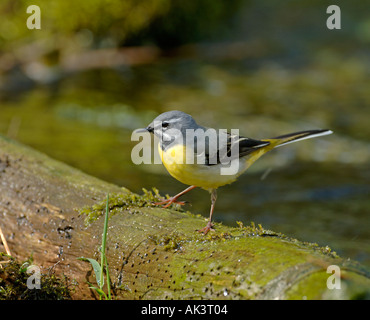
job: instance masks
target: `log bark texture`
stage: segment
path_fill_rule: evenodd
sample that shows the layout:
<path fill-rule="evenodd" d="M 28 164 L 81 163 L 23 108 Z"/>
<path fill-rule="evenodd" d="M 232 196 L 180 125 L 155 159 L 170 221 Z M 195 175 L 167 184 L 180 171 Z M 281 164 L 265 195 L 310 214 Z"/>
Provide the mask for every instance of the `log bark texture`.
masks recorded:
<path fill-rule="evenodd" d="M 205 218 L 186 212 L 132 204 L 117 209 L 109 220 L 107 257 L 115 298 L 121 299 L 347 299 L 369 297 L 370 279 L 368 270 L 357 263 L 339 257 L 328 248 L 320 248 L 316 245 L 302 242 L 259 227 L 247 227 L 231 228 L 216 223 L 216 231 L 205 236 L 195 231 L 205 225 Z M 53 266 L 56 273 L 66 275 L 78 283 L 73 294 L 73 299 L 92 299 L 97 297 L 85 281 L 95 282 L 94 275 L 89 264 L 76 258 L 83 257 L 99 259 L 99 249 L 103 227 L 103 216 L 86 227 L 83 216 L 79 215 L 78 209 L 104 201 L 107 193 L 114 194 L 130 195 L 130 191 L 92 177 L 32 149 L 0 136 L 0 225 L 4 233 L 13 256 L 23 261 L 33 255 L 34 263 L 45 268 Z M 330 290 L 327 286 L 328 278 L 332 275 L 326 272 L 329 265 L 340 266 L 340 278 L 329 278 L 330 283 L 341 282 L 341 290 Z M 0 252 L 4 250 L 0 242 Z"/>

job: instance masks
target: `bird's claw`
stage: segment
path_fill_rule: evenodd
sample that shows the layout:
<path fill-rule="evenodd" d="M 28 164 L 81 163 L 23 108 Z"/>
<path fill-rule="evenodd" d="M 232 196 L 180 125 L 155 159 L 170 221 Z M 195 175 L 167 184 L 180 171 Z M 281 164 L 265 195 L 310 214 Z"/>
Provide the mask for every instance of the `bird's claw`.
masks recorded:
<path fill-rule="evenodd" d="M 204 234 L 205 235 L 210 231 L 215 231 L 214 227 L 213 229 L 214 225 L 210 222 L 208 222 L 206 226 L 203 228 L 197 231 Z"/>
<path fill-rule="evenodd" d="M 173 197 L 159 202 L 154 202 L 151 204 L 158 206 L 163 205 L 163 208 L 167 208 L 172 204 L 184 205 L 187 203 L 184 201 L 178 201 L 176 200 L 178 199 Z"/>

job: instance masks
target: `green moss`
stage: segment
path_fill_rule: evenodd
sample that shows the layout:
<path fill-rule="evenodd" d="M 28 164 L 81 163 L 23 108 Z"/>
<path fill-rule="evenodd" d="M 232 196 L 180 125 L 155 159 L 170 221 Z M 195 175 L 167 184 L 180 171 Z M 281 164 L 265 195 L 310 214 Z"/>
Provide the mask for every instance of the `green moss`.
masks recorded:
<path fill-rule="evenodd" d="M 111 218 L 108 243 L 115 241 L 126 245 L 117 248 L 117 260 L 124 251 L 126 259 L 121 276 L 129 290 L 122 293 L 126 298 L 149 299 L 235 299 L 282 298 L 295 283 L 295 278 L 300 281 L 302 273 L 306 277 L 306 266 L 314 268 L 329 264 L 340 264 L 341 259 L 327 247 L 321 247 L 314 243 L 307 243 L 264 228 L 259 224 L 252 223 L 246 226 L 239 222 L 235 229 L 215 222 L 215 231 L 206 235 L 196 232 L 206 223 L 204 217 L 190 213 L 152 207 L 152 202 L 161 200 L 158 190 L 148 191 L 144 189 L 144 193 L 140 195 L 130 193 L 112 195 L 109 205 Z M 91 222 L 104 212 L 105 200 L 79 211 Z M 293 294 L 288 297 L 300 299 L 302 288 L 297 295 Z M 274 296 L 268 295 L 269 288 L 273 288 Z M 322 293 L 321 286 L 317 293 L 319 297 Z M 315 294 L 315 287 L 311 294 Z M 306 285 L 312 285 L 310 281 Z"/>
<path fill-rule="evenodd" d="M 22 263 L 17 262 L 14 258 L 9 258 L 9 262 L 0 264 L 0 300 L 62 300 L 71 299 L 71 292 L 67 277 L 63 279 L 58 278 L 51 269 L 46 273 L 41 273 L 40 278 L 40 289 L 29 289 L 27 286 L 27 280 L 31 274 L 27 273 L 28 268 L 32 265 L 32 258 Z M 0 256 L 5 255 L 0 252 Z"/>
<path fill-rule="evenodd" d="M 152 191 L 149 191 L 143 188 L 143 193 L 144 194 L 140 195 L 130 192 L 119 194 L 116 193 L 110 194 L 109 205 L 109 211 L 111 216 L 123 210 L 127 210 L 131 213 L 137 213 L 137 208 L 150 207 L 155 206 L 154 202 L 159 202 L 169 198 L 169 194 L 164 197 L 160 195 L 158 189 L 152 187 Z M 101 200 L 103 201 L 98 202 L 91 206 L 86 206 L 78 210 L 80 215 L 86 215 L 85 224 L 88 225 L 95 221 L 103 214 L 106 206 L 105 200 Z M 179 205 L 175 204 L 171 204 L 169 208 L 177 210 L 181 210 Z"/>
<path fill-rule="evenodd" d="M 318 251 L 326 255 L 331 258 L 339 258 L 336 252 L 332 250 L 329 246 L 321 247 L 316 243 L 306 242 L 300 241 L 296 239 L 274 231 L 268 230 L 263 228 L 261 224 L 258 224 L 258 227 L 256 227 L 254 222 L 252 221 L 250 226 L 244 226 L 242 222 L 237 221 L 239 228 L 244 236 L 270 237 L 276 237 L 290 242 L 299 245 Z"/>
<path fill-rule="evenodd" d="M 249 226 L 244 226 L 239 223 L 239 228 L 229 228 L 216 223 L 216 232 L 210 232 L 205 236 L 196 232 L 182 233 L 175 231 L 168 233 L 152 235 L 148 237 L 154 245 L 159 256 L 161 251 L 171 251 L 175 253 L 170 260 L 161 260 L 157 262 L 160 267 L 165 266 L 167 270 L 165 274 L 166 280 L 163 290 L 159 290 L 148 293 L 148 298 L 187 299 L 252 299 L 257 297 L 269 283 L 280 276 L 287 269 L 319 259 L 333 259 L 333 254 L 314 244 L 304 243 L 281 234 L 265 229 L 260 225 L 256 227 L 254 223 Z M 187 229 L 185 218 L 180 226 Z"/>
<path fill-rule="evenodd" d="M 189 241 L 189 238 L 186 238 L 175 232 L 173 232 L 169 234 L 159 235 L 150 235 L 149 238 L 154 244 L 162 247 L 166 251 L 176 250 L 175 251 L 180 249 L 182 245 L 183 244 L 187 241 Z"/>
<path fill-rule="evenodd" d="M 342 266 L 340 289 L 328 289 L 327 284 L 328 277 L 330 276 L 325 269 L 318 270 L 306 276 L 305 278 L 291 286 L 286 292 L 284 298 L 292 300 L 315 300 L 319 299 L 332 300 L 368 300 L 370 292 L 369 293 L 370 282 L 369 278 L 365 278 L 360 275 L 345 269 Z"/>
<path fill-rule="evenodd" d="M 316 250 L 316 246 L 311 246 L 297 240 L 289 238 L 283 235 L 272 235 L 272 231 L 265 230 L 260 226 L 256 228 L 261 234 L 257 235 L 254 225 L 243 228 L 251 232 L 242 234 L 236 227 L 227 233 L 215 233 L 200 240 L 195 237 L 191 240 L 186 241 L 177 235 L 173 240 L 176 245 L 177 254 L 173 256 L 170 262 L 172 275 L 169 282 L 168 298 L 193 299 L 255 299 L 263 296 L 265 287 L 269 288 L 269 283 L 281 278 L 281 284 L 278 288 L 290 289 L 289 274 L 285 274 L 286 269 L 293 274 L 296 266 L 308 264 L 318 259 L 333 259 L 330 255 L 323 256 L 321 250 Z M 316 293 L 319 297 L 323 291 L 314 284 L 309 281 L 302 285 L 303 289 L 310 290 L 309 286 L 313 285 L 312 294 Z M 171 239 L 164 243 L 172 244 Z"/>
<path fill-rule="evenodd" d="M 316 284 L 308 278 L 311 268 L 316 272 L 320 271 L 323 277 L 328 277 L 322 267 L 331 264 L 341 264 L 342 260 L 327 247 L 320 247 L 314 243 L 307 243 L 264 228 L 259 224 L 244 226 L 241 222 L 235 229 L 215 222 L 215 231 L 204 235 L 197 231 L 206 223 L 204 218 L 190 213 L 151 207 L 151 201 L 159 201 L 154 197 L 160 193 L 144 191 L 143 195 L 119 195 L 110 202 L 111 220 L 107 243 L 117 242 L 123 245 L 115 247 L 111 245 L 110 250 L 112 257 L 121 260 L 124 252 L 124 263 L 119 274 L 112 274 L 113 278 L 123 279 L 125 290 L 120 293 L 126 298 L 141 299 L 280 299 L 286 298 L 293 299 L 312 298 L 316 293 L 319 298 L 323 295 L 322 283 Z M 305 282 L 296 294 L 291 290 L 300 280 Z M 98 213 L 103 211 L 104 203 L 99 202 L 93 207 Z M 309 291 L 312 284 L 312 294 L 302 294 L 303 290 Z"/>

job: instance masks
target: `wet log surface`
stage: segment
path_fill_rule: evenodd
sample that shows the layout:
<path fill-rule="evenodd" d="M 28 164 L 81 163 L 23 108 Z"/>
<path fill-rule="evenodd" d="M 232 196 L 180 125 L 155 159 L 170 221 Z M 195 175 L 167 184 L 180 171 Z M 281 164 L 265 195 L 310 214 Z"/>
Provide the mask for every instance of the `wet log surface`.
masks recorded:
<path fill-rule="evenodd" d="M 107 242 L 107 254 L 114 298 L 121 299 L 334 299 L 353 299 L 369 297 L 370 279 L 368 270 L 357 263 L 339 257 L 328 248 L 321 248 L 314 244 L 305 243 L 259 227 L 247 227 L 231 228 L 216 223 L 216 231 L 205 236 L 195 232 L 206 224 L 204 218 L 185 212 L 159 208 L 123 201 L 120 206 L 111 205 L 115 214 L 110 217 Z M 34 263 L 44 268 L 54 267 L 55 273 L 77 281 L 73 294 L 73 299 L 92 299 L 97 297 L 85 281 L 95 282 L 91 266 L 77 257 L 99 258 L 99 249 L 103 227 L 103 218 L 99 217 L 87 227 L 84 222 L 86 217 L 79 214 L 79 209 L 99 203 L 103 204 L 107 193 L 114 195 L 113 199 L 130 198 L 131 193 L 127 190 L 92 177 L 32 149 L 0 136 L 0 224 L 12 254 L 19 260 L 26 260 L 33 254 Z M 326 272 L 329 265 L 338 265 L 340 269 L 341 290 L 329 290 L 326 283 L 330 274 Z M 5 251 L 1 242 L 0 251 Z"/>

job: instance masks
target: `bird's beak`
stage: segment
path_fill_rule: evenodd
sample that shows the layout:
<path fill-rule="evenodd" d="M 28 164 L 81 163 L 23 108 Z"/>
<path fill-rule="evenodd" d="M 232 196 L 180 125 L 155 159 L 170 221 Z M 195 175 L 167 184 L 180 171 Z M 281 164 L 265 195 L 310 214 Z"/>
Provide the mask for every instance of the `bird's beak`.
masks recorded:
<path fill-rule="evenodd" d="M 138 133 L 148 132 L 153 133 L 154 129 L 152 127 L 148 126 L 147 128 L 141 128 L 137 129 L 133 132 Z"/>

